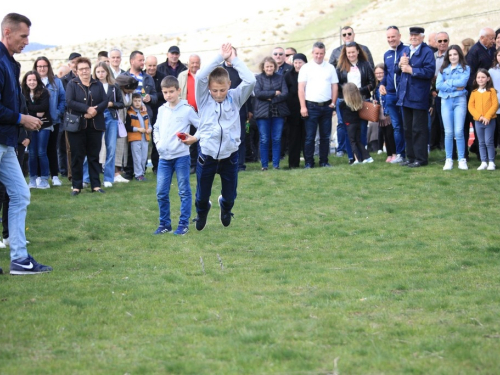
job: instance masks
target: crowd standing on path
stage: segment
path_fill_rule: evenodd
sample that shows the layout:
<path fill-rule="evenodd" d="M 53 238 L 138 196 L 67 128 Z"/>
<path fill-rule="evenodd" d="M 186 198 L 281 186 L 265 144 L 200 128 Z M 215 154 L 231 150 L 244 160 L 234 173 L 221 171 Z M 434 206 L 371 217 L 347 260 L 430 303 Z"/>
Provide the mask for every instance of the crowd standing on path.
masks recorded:
<path fill-rule="evenodd" d="M 23 15 L 10 12 L 1 22 L 0 69 L 0 199 L 2 203 L 3 235 L 0 247 L 10 246 L 11 255 L 10 274 L 32 274 L 50 272 L 53 268 L 37 263 L 26 250 L 25 223 L 31 188 L 44 189 L 62 185 L 59 175 L 71 180 L 71 196 L 78 196 L 89 184 L 93 193 L 105 194 L 99 174 L 104 173 L 104 188 L 112 188 L 114 183 L 144 182 L 150 145 L 153 172 L 157 180 L 157 196 L 160 215 L 156 235 L 172 232 L 181 236 L 189 232 L 192 198 L 188 175 L 196 173 L 195 226 L 199 232 L 205 228 L 211 206 L 211 190 L 215 175 L 220 174 L 222 189 L 218 201 L 221 223 L 226 227 L 230 225 L 237 193 L 238 172 L 245 171 L 247 155 L 254 160 L 260 154 L 261 170 L 268 171 L 270 157 L 274 169 L 279 169 L 281 161 L 288 152 L 290 169 L 299 167 L 303 155 L 305 169 L 315 168 L 317 154 L 319 167 L 328 168 L 334 164 L 330 159 L 333 118 L 337 120 L 337 158 L 347 154 L 351 165 L 374 163 L 368 149 L 368 122 L 360 111 L 365 100 L 380 104 L 378 131 L 378 153 L 387 152 L 387 163 L 415 168 L 427 166 L 430 149 L 445 148 L 446 156 L 443 170 L 453 170 L 453 160 L 458 160 L 458 170 L 468 170 L 471 150 L 482 160 L 478 170 L 495 170 L 495 149 L 499 141 L 496 116 L 500 111 L 500 29 L 481 28 L 477 42 L 468 37 L 460 44 L 451 44 L 451 36 L 445 31 L 429 33 L 426 45 L 424 27 L 409 27 L 408 46 L 402 42 L 402 34 L 397 26 L 389 26 L 385 32 L 389 48 L 377 66 L 369 48 L 356 42 L 352 26 L 342 27 L 342 45 L 332 50 L 329 61 L 325 59 L 327 46 L 318 40 L 310 51 L 299 51 L 291 47 L 275 46 L 261 63 L 260 74 L 254 75 L 237 55 L 237 49 L 228 43 L 222 45 L 218 55 L 203 64 L 198 54 L 189 55 L 186 66 L 180 61 L 181 52 L 178 46 L 169 47 L 165 61 L 159 64 L 156 56 L 145 56 L 139 49 L 129 53 L 130 70 L 121 69 L 122 53 L 120 47 L 98 52 L 96 61 L 77 52 L 70 53 L 67 65 L 59 67 L 55 75 L 49 58 L 41 56 L 20 82 L 20 67 L 14 58 L 28 43 L 31 21 Z M 170 185 L 174 171 L 177 176 L 181 207 L 178 226 L 174 232 L 170 215 Z M 23 174 L 25 150 L 29 152 L 28 185 Z M 471 124 L 476 136 L 472 148 L 468 147 Z M 257 145 L 251 129 L 258 129 Z M 309 62 L 304 53 L 313 55 Z"/>

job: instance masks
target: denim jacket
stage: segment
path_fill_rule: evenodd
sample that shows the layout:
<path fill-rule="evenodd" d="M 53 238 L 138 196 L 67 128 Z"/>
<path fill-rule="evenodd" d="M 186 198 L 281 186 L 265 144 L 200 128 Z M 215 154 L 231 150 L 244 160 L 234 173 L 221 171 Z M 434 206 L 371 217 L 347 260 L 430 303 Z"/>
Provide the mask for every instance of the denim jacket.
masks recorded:
<path fill-rule="evenodd" d="M 442 98 L 450 98 L 462 96 L 466 96 L 467 94 L 466 86 L 470 75 L 470 67 L 466 65 L 465 69 L 460 65 L 459 65 L 452 69 L 451 65 L 448 65 L 443 71 L 438 73 L 436 84 L 436 88 L 439 92 L 438 96 Z M 457 88 L 464 88 L 461 90 L 457 90 Z"/>
<path fill-rule="evenodd" d="M 65 90 L 61 81 L 58 77 L 54 77 L 54 84 L 48 83 L 46 87 L 50 94 L 50 112 L 54 126 L 56 124 L 62 123 L 62 119 L 66 105 L 66 97 Z"/>

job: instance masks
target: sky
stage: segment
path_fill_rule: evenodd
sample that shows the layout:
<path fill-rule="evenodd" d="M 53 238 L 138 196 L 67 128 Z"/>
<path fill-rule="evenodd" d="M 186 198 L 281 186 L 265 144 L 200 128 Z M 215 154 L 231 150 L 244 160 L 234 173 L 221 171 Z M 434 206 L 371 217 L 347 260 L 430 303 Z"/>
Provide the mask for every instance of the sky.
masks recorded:
<path fill-rule="evenodd" d="M 213 26 L 217 26 L 236 18 L 242 18 L 258 12 L 279 8 L 280 4 L 284 6 L 293 2 L 285 0 L 247 0 L 231 2 L 224 1 L 194 0 L 184 4 L 182 0 L 168 1 L 149 1 L 145 2 L 124 0 L 120 1 L 107 1 L 83 0 L 71 1 L 49 0 L 45 1 L 37 0 L 24 0 L 20 1 L 10 1 L 6 4 L 2 4 L 2 18 L 8 13 L 13 12 L 22 14 L 28 17 L 32 23 L 30 38 L 30 42 L 53 45 L 77 44 L 112 37 L 139 34 L 173 34 Z M 174 11 L 178 4 L 180 10 Z"/>

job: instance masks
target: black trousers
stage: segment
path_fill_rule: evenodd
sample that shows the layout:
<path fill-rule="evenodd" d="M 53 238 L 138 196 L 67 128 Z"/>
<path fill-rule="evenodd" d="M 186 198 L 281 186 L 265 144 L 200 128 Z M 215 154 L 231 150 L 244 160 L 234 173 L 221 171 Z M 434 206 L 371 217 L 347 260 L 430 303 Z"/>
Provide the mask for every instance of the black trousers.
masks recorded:
<path fill-rule="evenodd" d="M 356 156 L 359 162 L 361 162 L 366 159 L 371 158 L 368 152 L 365 148 L 361 141 L 361 122 L 354 122 L 356 123 L 345 124 L 346 126 L 349 139 L 352 151 Z"/>
<path fill-rule="evenodd" d="M 428 163 L 428 142 L 429 138 L 428 123 L 428 110 L 415 109 L 402 106 L 403 121 L 405 134 L 406 150 L 407 157 L 411 163 L 417 161 L 425 165 Z"/>
<path fill-rule="evenodd" d="M 288 127 L 288 142 L 289 168 L 299 168 L 300 162 L 300 155 L 304 148 L 305 138 L 305 130 L 304 121 L 300 114 L 289 115 L 287 119 Z"/>
<path fill-rule="evenodd" d="M 76 132 L 67 132 L 69 143 L 70 143 L 71 155 L 72 185 L 74 189 L 82 189 L 83 185 L 83 164 L 86 155 L 87 157 L 90 181 L 92 189 L 101 187 L 100 178 L 101 167 L 99 163 L 99 154 L 101 146 L 103 132 L 97 130 L 90 124 L 88 124 L 86 129 Z"/>
<path fill-rule="evenodd" d="M 378 150 L 382 150 L 385 141 L 385 143 L 388 157 L 396 154 L 396 148 L 394 134 L 394 130 L 392 124 L 390 124 L 386 126 L 380 126 L 379 124 L 378 131 Z"/>
<path fill-rule="evenodd" d="M 199 142 L 196 142 L 189 146 L 190 156 L 190 167 L 192 168 L 196 168 L 197 161 L 198 157 L 198 148 Z M 190 125 L 190 130 L 189 134 L 193 135 L 195 134 L 197 129 L 194 126 Z"/>

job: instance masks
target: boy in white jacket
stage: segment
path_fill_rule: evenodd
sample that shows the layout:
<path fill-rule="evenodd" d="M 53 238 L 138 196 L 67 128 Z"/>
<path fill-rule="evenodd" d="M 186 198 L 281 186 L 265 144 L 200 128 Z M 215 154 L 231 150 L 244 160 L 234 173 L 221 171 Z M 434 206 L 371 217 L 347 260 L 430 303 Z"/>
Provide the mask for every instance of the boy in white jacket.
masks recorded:
<path fill-rule="evenodd" d="M 172 231 L 170 212 L 170 204 L 169 193 L 174 170 L 177 177 L 179 194 L 181 202 L 179 224 L 174 235 L 185 235 L 189 229 L 189 220 L 191 215 L 192 197 L 189 178 L 190 174 L 190 161 L 189 146 L 180 141 L 189 133 L 190 125 L 199 127 L 199 118 L 193 107 L 179 97 L 181 91 L 176 77 L 168 76 L 161 81 L 161 89 L 166 102 L 159 108 L 156 122 L 153 128 L 154 139 L 159 156 L 159 161 L 157 173 L 157 197 L 159 208 L 159 227 L 153 234 L 164 234 Z"/>
<path fill-rule="evenodd" d="M 231 211 L 235 201 L 238 175 L 238 150 L 241 128 L 239 114 L 240 109 L 245 103 L 251 94 L 256 82 L 254 75 L 238 57 L 236 57 L 230 43 L 222 44 L 219 55 L 210 63 L 200 69 L 196 75 L 196 100 L 200 117 L 200 126 L 194 136 L 189 136 L 181 142 L 189 145 L 199 140 L 200 149 L 196 172 L 197 176 L 196 207 L 197 213 L 196 228 L 199 232 L 204 229 L 211 206 L 210 197 L 213 181 L 216 173 L 220 174 L 222 190 L 218 200 L 220 208 L 220 220 L 225 227 L 229 226 L 233 215 Z M 233 68 L 237 70 L 242 81 L 235 89 L 230 89 L 230 80 L 227 71 L 219 65 L 223 60 L 230 62 Z"/>

